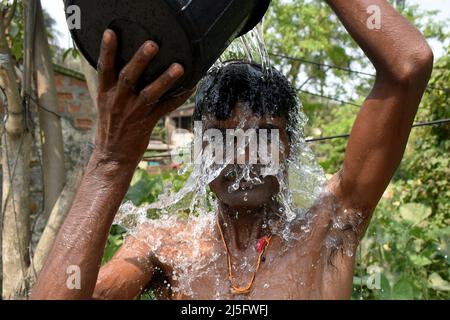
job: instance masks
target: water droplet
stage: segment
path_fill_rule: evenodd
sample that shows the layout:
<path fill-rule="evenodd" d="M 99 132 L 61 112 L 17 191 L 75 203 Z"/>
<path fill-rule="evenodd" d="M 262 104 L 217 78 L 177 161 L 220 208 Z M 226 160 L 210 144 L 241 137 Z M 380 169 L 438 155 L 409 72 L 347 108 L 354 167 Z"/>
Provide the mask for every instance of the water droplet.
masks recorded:
<path fill-rule="evenodd" d="M 352 249 L 347 249 L 345 252 L 348 257 L 353 257 L 354 254 Z"/>

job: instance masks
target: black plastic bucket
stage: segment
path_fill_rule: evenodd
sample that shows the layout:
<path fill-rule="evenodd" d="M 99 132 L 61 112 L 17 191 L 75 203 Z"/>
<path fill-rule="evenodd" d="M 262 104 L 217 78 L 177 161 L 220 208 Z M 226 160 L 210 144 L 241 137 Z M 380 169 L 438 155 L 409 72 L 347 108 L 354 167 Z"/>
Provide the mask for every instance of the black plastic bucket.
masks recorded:
<path fill-rule="evenodd" d="M 233 39 L 249 31 L 261 20 L 270 4 L 270 0 L 65 0 L 66 6 L 76 5 L 80 8 L 81 16 L 81 29 L 71 29 L 72 36 L 77 46 L 92 66 L 96 67 L 99 54 L 101 40 L 104 30 L 111 27 L 117 34 L 119 39 L 117 66 L 118 71 L 128 62 L 142 44 L 147 40 L 153 40 L 159 44 L 160 48 L 159 54 L 151 63 L 148 69 L 138 84 L 138 90 L 154 80 L 174 62 L 181 63 L 185 69 L 185 75 L 175 86 L 171 93 L 178 92 L 185 89 L 192 89 L 228 46 Z"/>

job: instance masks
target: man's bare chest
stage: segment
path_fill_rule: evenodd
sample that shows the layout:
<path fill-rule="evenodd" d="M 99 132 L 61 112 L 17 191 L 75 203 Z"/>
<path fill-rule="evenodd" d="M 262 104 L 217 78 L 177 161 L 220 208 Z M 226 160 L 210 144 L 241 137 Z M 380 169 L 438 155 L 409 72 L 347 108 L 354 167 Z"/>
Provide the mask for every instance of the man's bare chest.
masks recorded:
<path fill-rule="evenodd" d="M 327 287 L 323 286 L 335 279 L 337 285 L 342 277 L 336 277 L 336 272 L 353 272 L 344 268 L 338 268 L 327 265 L 327 260 L 322 251 L 305 247 L 303 251 L 296 248 L 285 249 L 275 248 L 268 250 L 256 273 L 257 255 L 234 259 L 231 268 L 231 276 L 226 252 L 214 252 L 215 259 L 211 259 L 206 263 L 181 267 L 181 263 L 173 259 L 173 264 L 162 266 L 162 270 L 167 277 L 167 282 L 163 284 L 165 288 L 163 298 L 170 299 L 187 299 L 202 300 L 219 299 L 223 300 L 232 299 L 254 300 L 277 299 L 285 300 L 290 299 L 315 299 L 326 298 L 330 290 L 332 291 L 334 286 Z M 247 293 L 238 294 L 234 288 L 246 288 L 250 287 Z M 341 298 L 347 298 L 347 289 L 342 294 Z M 351 280 L 352 276 L 343 278 Z"/>
<path fill-rule="evenodd" d="M 354 263 L 354 254 L 356 250 L 357 238 L 353 228 L 346 227 L 353 225 L 348 217 L 336 216 L 334 199 L 322 199 L 318 207 L 312 211 L 307 224 L 299 224 L 294 239 L 287 243 L 279 236 L 275 236 L 260 265 L 259 270 L 255 273 L 258 257 L 256 252 L 240 255 L 233 255 L 230 267 L 226 250 L 217 235 L 212 222 L 209 231 L 192 240 L 190 230 L 183 234 L 183 241 L 179 241 L 173 236 L 166 241 L 154 252 L 167 278 L 165 285 L 170 287 L 170 295 L 166 298 L 177 299 L 317 299 L 321 298 L 346 299 L 351 293 Z M 254 280 L 249 291 L 244 294 L 234 294 L 232 286 L 244 288 L 249 285 L 254 275 Z"/>

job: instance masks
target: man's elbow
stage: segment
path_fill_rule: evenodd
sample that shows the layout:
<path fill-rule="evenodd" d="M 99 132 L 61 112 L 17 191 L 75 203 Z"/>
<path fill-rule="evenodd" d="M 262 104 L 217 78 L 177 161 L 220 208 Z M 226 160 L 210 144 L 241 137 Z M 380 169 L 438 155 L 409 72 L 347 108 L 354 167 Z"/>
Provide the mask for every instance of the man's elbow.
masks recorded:
<path fill-rule="evenodd" d="M 433 51 L 425 41 L 422 46 L 411 51 L 406 57 L 404 57 L 397 67 L 393 76 L 395 81 L 400 84 L 409 87 L 413 87 L 417 89 L 425 89 L 431 75 L 433 69 L 434 57 Z"/>

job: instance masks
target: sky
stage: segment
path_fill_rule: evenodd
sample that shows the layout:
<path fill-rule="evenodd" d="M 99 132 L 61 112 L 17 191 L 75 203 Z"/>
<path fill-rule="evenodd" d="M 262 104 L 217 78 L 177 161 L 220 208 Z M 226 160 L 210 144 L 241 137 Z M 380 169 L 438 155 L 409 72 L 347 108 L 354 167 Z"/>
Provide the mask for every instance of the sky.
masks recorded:
<path fill-rule="evenodd" d="M 60 31 L 59 42 L 60 46 L 67 48 L 72 46 L 69 33 L 66 22 L 65 18 L 63 0 L 41 0 L 41 2 L 46 11 L 56 20 L 58 30 Z M 432 10 L 437 9 L 442 11 L 437 18 L 440 19 L 446 19 L 450 20 L 450 0 L 407 0 L 407 4 L 419 4 L 421 8 L 426 9 Z M 436 42 L 429 43 L 435 52 L 435 56 L 438 57 L 442 55 L 443 53 L 441 46 Z"/>

